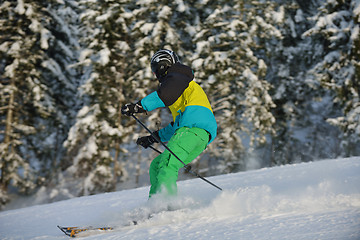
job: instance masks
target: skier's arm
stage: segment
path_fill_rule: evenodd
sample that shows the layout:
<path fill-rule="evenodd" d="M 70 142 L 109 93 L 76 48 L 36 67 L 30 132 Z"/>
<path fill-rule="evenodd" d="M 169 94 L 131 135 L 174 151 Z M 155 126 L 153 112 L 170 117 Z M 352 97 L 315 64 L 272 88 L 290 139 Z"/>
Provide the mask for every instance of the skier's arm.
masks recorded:
<path fill-rule="evenodd" d="M 165 105 L 158 95 L 158 92 L 156 91 L 147 96 L 141 100 L 141 104 L 143 108 L 147 111 L 151 111 L 157 108 L 164 107 L 165 107 Z"/>

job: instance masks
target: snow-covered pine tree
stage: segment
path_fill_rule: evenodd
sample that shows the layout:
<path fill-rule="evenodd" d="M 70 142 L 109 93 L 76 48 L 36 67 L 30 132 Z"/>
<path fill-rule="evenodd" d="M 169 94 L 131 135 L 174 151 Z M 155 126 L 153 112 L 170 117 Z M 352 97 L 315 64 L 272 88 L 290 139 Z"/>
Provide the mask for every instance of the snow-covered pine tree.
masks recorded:
<path fill-rule="evenodd" d="M 61 13 L 54 13 L 54 7 L 68 12 L 66 17 L 73 16 L 71 9 L 66 7 L 67 3 L 59 4 L 55 1 L 40 2 L 36 1 L 20 1 L 5 1 L 0 5 L 1 17 L 1 40 L 0 44 L 1 64 L 1 86 L 1 129 L 5 130 L 0 132 L 1 148 L 1 179 L 3 190 L 10 184 L 19 192 L 28 192 L 36 186 L 44 184 L 43 178 L 51 179 L 50 173 L 56 169 L 62 156 L 62 142 L 69 126 L 76 88 L 74 81 L 76 73 L 66 67 L 73 62 L 77 44 L 73 37 L 73 31 L 67 28 L 72 26 L 65 23 L 60 19 Z M 66 23 L 70 23 L 69 17 Z"/>
<path fill-rule="evenodd" d="M 52 106 L 44 104 L 42 96 L 46 91 L 46 87 L 40 81 L 41 74 L 38 70 L 38 64 L 44 53 L 38 41 L 42 40 L 41 30 L 39 31 L 40 20 L 41 18 L 39 12 L 40 6 L 28 3 L 26 5 L 23 1 L 13 2 L 6 1 L 0 6 L 1 24 L 1 41 L 0 45 L 1 59 L 1 69 L 2 71 L 0 88 L 1 98 L 1 133 L 0 137 L 1 143 L 0 147 L 1 171 L 0 183 L 4 195 L 7 191 L 10 184 L 20 193 L 27 193 L 35 188 L 35 172 L 31 165 L 31 157 L 34 156 L 34 152 L 27 152 L 28 148 L 25 136 L 37 133 L 33 121 L 34 113 L 44 116 L 48 116 Z"/>
<path fill-rule="evenodd" d="M 81 16 L 83 26 L 81 43 L 83 47 L 78 64 L 84 67 L 83 83 L 82 88 L 84 105 L 78 113 L 76 122 L 70 130 L 68 138 L 65 143 L 68 150 L 68 158 L 72 160 L 72 164 L 67 171 L 80 179 L 79 194 L 84 195 L 92 194 L 99 192 L 114 190 L 119 177 L 126 178 L 126 170 L 121 161 L 121 154 L 127 151 L 119 145 L 125 141 L 129 141 L 128 137 L 133 131 L 134 123 L 130 123 L 129 118 L 124 118 L 120 113 L 121 106 L 132 99 L 138 92 L 132 81 L 128 81 L 129 75 L 129 60 L 132 56 L 130 46 L 129 25 L 133 22 L 131 14 L 124 6 L 128 1 L 98 1 L 94 2 L 80 1 L 81 6 L 84 10 Z"/>
<path fill-rule="evenodd" d="M 355 0 L 349 1 L 333 1 L 327 0 L 319 9 L 317 13 L 313 18 L 316 24 L 306 32 L 305 31 L 304 36 L 309 36 L 316 42 L 320 42 L 324 49 L 321 60 L 309 71 L 325 88 L 332 89 L 335 93 L 332 100 L 340 105 L 342 109 L 342 115 L 335 117 L 328 117 L 328 122 L 340 127 L 343 131 L 342 144 L 341 142 L 342 150 L 344 156 L 351 156 L 359 153 L 360 139 L 360 102 L 359 98 L 360 90 L 360 29 L 359 25 L 360 19 L 360 2 Z"/>
<path fill-rule="evenodd" d="M 269 42 L 267 47 L 271 53 L 266 56 L 266 60 L 269 64 L 269 68 L 267 79 L 273 86 L 271 94 L 276 106 L 273 112 L 276 119 L 275 127 L 276 131 L 276 135 L 272 137 L 268 156 L 272 156 L 268 160 L 270 165 L 285 164 L 297 161 L 308 161 L 321 156 L 321 149 L 318 144 L 322 142 L 318 139 L 325 137 L 322 133 L 325 133 L 328 126 L 321 118 L 332 110 L 325 103 L 316 101 L 327 93 L 320 91 L 319 86 L 311 77 L 306 74 L 307 70 L 320 55 L 321 46 L 315 46 L 310 39 L 303 39 L 301 34 L 309 28 L 309 24 L 307 18 L 311 9 L 307 7 L 304 11 L 295 2 L 289 3 L 283 1 L 282 5 L 284 9 L 284 23 L 281 28 L 283 39 L 272 43 Z"/>
<path fill-rule="evenodd" d="M 195 35 L 193 40 L 196 45 L 195 55 L 192 59 L 192 64 L 205 90 L 208 94 L 213 105 L 213 109 L 219 126 L 218 136 L 215 142 L 216 147 L 208 149 L 213 155 L 225 163 L 219 164 L 220 172 L 232 172 L 246 169 L 245 153 L 266 142 L 265 135 L 273 133 L 272 125 L 274 121 L 271 110 L 274 105 L 268 93 L 270 86 L 265 80 L 267 67 L 264 61 L 256 56 L 256 52 L 263 48 L 263 39 L 281 38 L 281 33 L 271 24 L 275 23 L 271 16 L 275 11 L 275 4 L 267 4 L 256 1 L 238 1 L 234 3 L 230 1 L 219 1 L 212 5 L 203 4 L 202 9 L 208 15 L 203 15 L 201 30 Z"/>
<path fill-rule="evenodd" d="M 43 46 L 46 56 L 42 60 L 39 70 L 41 71 L 44 84 L 48 87 L 48 91 L 55 109 L 47 120 L 42 123 L 45 131 L 39 131 L 35 138 L 33 138 L 31 144 L 37 146 L 41 151 L 41 156 L 38 157 L 40 163 L 42 175 L 47 178 L 51 177 L 55 180 L 57 175 L 67 163 L 62 161 L 66 151 L 63 146 L 63 143 L 67 137 L 68 132 L 76 117 L 76 112 L 79 108 L 78 93 L 77 95 L 81 72 L 71 66 L 77 62 L 79 53 L 78 32 L 78 25 L 79 21 L 77 4 L 71 0 L 66 0 L 61 2 L 55 1 L 47 1 L 47 4 L 43 6 L 43 14 L 49 19 L 46 23 L 47 31 L 43 39 L 48 43 Z"/>
<path fill-rule="evenodd" d="M 1 41 L 0 45 L 1 59 L 1 83 L 0 87 L 1 99 L 1 148 L 0 152 L 1 156 L 1 189 L 6 192 L 11 184 L 19 193 L 26 193 L 34 189 L 36 177 L 35 170 L 31 165 L 31 161 L 36 154 L 27 143 L 27 136 L 36 134 L 36 125 L 34 116 L 38 115 L 44 117 L 48 117 L 53 109 L 51 101 L 45 93 L 48 87 L 41 83 L 41 73 L 39 70 L 39 63 L 44 55 L 43 45 L 47 42 L 43 39 L 46 29 L 42 27 L 41 22 L 42 17 L 40 11 L 41 6 L 33 2 L 27 3 L 21 1 L 13 2 L 5 1 L 0 5 L 1 23 Z"/>

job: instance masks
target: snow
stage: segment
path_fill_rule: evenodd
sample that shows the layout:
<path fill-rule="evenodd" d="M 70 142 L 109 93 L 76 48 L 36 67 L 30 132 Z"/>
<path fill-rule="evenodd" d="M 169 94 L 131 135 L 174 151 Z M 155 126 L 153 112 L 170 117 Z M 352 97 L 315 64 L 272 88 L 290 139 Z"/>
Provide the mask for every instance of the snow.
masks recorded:
<path fill-rule="evenodd" d="M 356 40 L 359 36 L 360 32 L 359 28 L 360 28 L 357 24 L 352 31 L 351 35 L 351 39 L 352 41 L 356 41 Z"/>
<path fill-rule="evenodd" d="M 187 8 L 182 0 L 175 0 L 176 4 L 178 5 L 177 10 L 177 11 L 182 12 L 184 12 L 188 9 Z"/>
<path fill-rule="evenodd" d="M 40 43 L 41 48 L 46 50 L 47 48 L 48 50 L 49 46 L 48 41 L 50 36 L 50 32 L 47 29 L 43 28 L 41 30 L 41 40 L 40 38 L 41 45 Z"/>
<path fill-rule="evenodd" d="M 164 6 L 158 14 L 158 18 L 161 19 L 167 19 L 169 15 L 170 16 L 172 13 L 172 11 L 170 7 L 166 6 Z"/>
<path fill-rule="evenodd" d="M 279 9 L 279 12 L 275 12 L 277 11 L 271 13 L 272 15 L 273 20 L 277 23 L 282 23 L 284 21 L 285 15 L 285 10 L 283 6 L 282 5 Z"/>
<path fill-rule="evenodd" d="M 154 25 L 154 23 L 145 23 L 140 27 L 140 31 L 146 35 L 153 29 Z"/>
<path fill-rule="evenodd" d="M 192 67 L 195 69 L 200 69 L 200 68 L 202 65 L 204 61 L 203 59 L 199 58 L 195 60 L 192 62 Z"/>
<path fill-rule="evenodd" d="M 95 21 L 97 22 L 101 22 L 105 21 L 111 17 L 111 12 L 108 12 L 102 15 L 98 16 L 97 16 Z"/>
<path fill-rule="evenodd" d="M 4 75 L 10 78 L 14 78 L 12 77 L 16 76 L 16 70 L 19 65 L 19 61 L 18 59 L 14 59 L 14 61 L 10 64 L 5 67 L 5 73 Z M 12 46 L 16 45 L 16 46 L 18 45 L 14 43 Z"/>
<path fill-rule="evenodd" d="M 177 198 L 171 199 L 157 197 L 147 200 L 148 187 L 76 198 L 59 202 L 0 212 L 0 235 L 2 239 L 69 239 L 55 225 L 72 226 L 114 226 L 116 230 L 85 237 L 84 239 L 249 239 L 348 239 L 360 239 L 360 156 L 345 159 L 327 160 L 276 167 L 213 177 L 208 179 L 223 188 L 222 192 L 198 179 L 178 182 L 179 194 Z M 152 218 L 142 221 L 136 226 L 120 226 L 134 219 L 140 219 L 150 213 L 154 213 Z M 170 205 L 173 211 L 163 211 Z"/>
<path fill-rule="evenodd" d="M 111 51 L 107 48 L 105 48 L 99 51 L 100 58 L 98 62 L 103 66 L 104 66 L 110 62 L 110 57 Z"/>
<path fill-rule="evenodd" d="M 21 15 L 25 13 L 25 9 L 23 0 L 18 0 L 17 3 L 18 1 L 17 7 L 16 5 L 15 11 Z"/>

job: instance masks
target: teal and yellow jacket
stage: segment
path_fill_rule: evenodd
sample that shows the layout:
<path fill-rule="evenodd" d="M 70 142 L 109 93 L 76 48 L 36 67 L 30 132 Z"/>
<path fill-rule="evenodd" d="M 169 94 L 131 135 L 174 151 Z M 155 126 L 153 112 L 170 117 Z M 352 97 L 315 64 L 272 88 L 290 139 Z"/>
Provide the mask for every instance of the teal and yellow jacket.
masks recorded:
<path fill-rule="evenodd" d="M 173 117 L 173 122 L 159 131 L 159 136 L 162 141 L 168 141 L 178 128 L 185 127 L 194 127 L 201 128 L 207 131 L 210 135 L 209 143 L 213 141 L 217 134 L 217 124 L 209 101 L 204 91 L 197 83 L 193 81 L 194 77 L 193 72 L 191 68 L 180 63 L 176 63 L 168 69 L 167 75 L 161 79 L 159 79 L 160 83 L 158 90 L 150 94 L 141 100 L 141 104 L 145 110 L 150 111 L 160 107 L 169 107 Z"/>

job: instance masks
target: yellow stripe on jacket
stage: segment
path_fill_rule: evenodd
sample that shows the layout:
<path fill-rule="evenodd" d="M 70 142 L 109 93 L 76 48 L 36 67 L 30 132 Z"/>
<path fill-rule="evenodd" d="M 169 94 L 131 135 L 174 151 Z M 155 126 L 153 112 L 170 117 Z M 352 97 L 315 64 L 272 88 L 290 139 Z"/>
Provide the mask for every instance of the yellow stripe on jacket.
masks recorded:
<path fill-rule="evenodd" d="M 207 108 L 212 112 L 213 112 L 209 101 L 205 93 L 201 87 L 195 82 L 191 81 L 188 86 L 183 93 L 177 100 L 176 102 L 172 104 L 169 108 L 172 114 L 174 122 L 175 122 L 176 118 L 179 114 L 179 109 L 182 113 L 184 112 L 186 107 L 194 105 L 198 106 L 202 106 Z"/>

